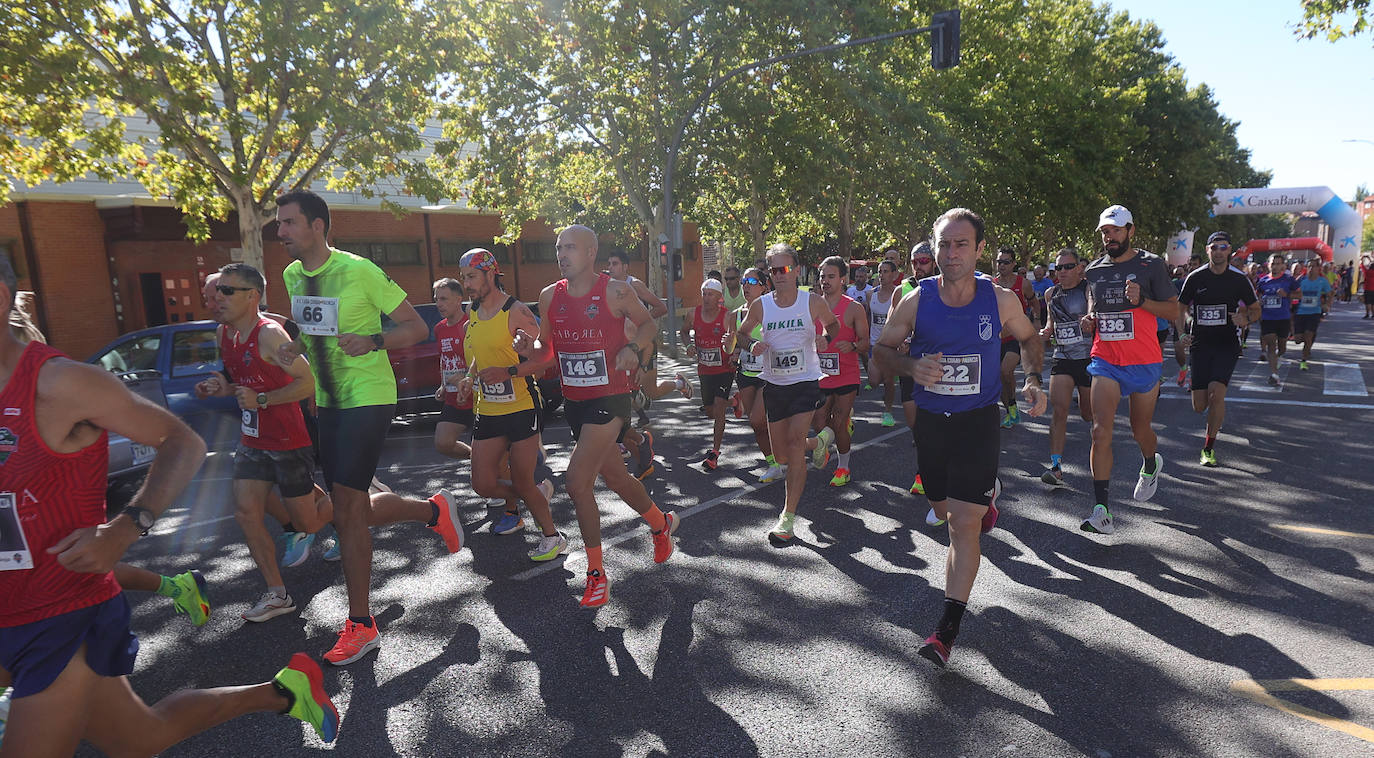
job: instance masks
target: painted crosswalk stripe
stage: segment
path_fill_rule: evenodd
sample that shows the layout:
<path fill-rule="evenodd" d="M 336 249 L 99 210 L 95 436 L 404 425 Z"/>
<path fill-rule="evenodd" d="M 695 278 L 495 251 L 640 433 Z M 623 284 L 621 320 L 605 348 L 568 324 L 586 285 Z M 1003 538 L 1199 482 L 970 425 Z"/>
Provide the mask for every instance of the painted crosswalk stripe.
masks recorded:
<path fill-rule="evenodd" d="M 1327 395 L 1342 396 L 1365 397 L 1367 393 L 1364 379 L 1359 364 L 1351 363 L 1324 363 L 1324 385 L 1323 394 Z"/>
<path fill-rule="evenodd" d="M 1287 380 L 1289 370 L 1292 364 L 1288 361 L 1281 360 L 1279 366 L 1280 385 L 1272 386 L 1267 382 L 1270 374 L 1268 362 L 1253 365 L 1251 370 L 1244 382 L 1240 383 L 1237 389 L 1250 392 L 1277 393 L 1281 391 L 1283 385 Z"/>

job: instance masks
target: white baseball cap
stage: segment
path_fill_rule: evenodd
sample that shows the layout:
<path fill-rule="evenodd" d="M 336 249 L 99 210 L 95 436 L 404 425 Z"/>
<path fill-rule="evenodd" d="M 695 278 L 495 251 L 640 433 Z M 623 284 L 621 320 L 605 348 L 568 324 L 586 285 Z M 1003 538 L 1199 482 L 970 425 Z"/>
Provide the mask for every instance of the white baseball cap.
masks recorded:
<path fill-rule="evenodd" d="M 1097 227 L 1100 230 L 1103 226 L 1111 225 L 1122 227 L 1133 223 L 1133 217 L 1130 211 L 1122 205 L 1117 204 L 1107 208 L 1101 213 Z"/>
<path fill-rule="evenodd" d="M 702 294 L 708 290 L 713 290 L 723 295 L 724 291 L 722 283 L 714 278 L 707 278 L 701 286 Z"/>

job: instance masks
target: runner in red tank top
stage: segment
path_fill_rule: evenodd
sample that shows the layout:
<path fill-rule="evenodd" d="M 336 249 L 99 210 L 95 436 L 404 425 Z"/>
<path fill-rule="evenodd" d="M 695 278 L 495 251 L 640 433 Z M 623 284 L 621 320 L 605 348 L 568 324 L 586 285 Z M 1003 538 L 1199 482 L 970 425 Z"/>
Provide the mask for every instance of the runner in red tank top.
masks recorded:
<path fill-rule="evenodd" d="M 826 402 L 816 410 L 811 427 L 819 433 L 807 441 L 808 449 L 812 450 L 814 461 L 816 447 L 833 439 L 838 453 L 837 469 L 829 485 L 838 487 L 848 484 L 852 478 L 850 466 L 852 412 L 860 383 L 859 356 L 868 352 L 870 333 L 867 313 L 862 305 L 845 295 L 848 267 L 842 257 L 832 256 L 825 259 L 820 266 L 820 281 L 823 297 L 841 326 L 827 350 L 818 353 L 823 375 L 818 385 Z M 828 449 L 818 455 L 828 463 L 829 453 Z M 824 334 L 818 322 L 815 329 L 818 335 Z"/>
<path fill-rule="evenodd" d="M 266 584 L 266 593 L 241 617 L 257 623 L 294 611 L 296 607 L 284 584 L 272 538 L 263 521 L 273 485 L 279 487 L 290 525 L 283 533 L 288 552 L 299 556 L 298 564 L 307 557 L 309 540 L 334 517 L 331 499 L 316 496 L 313 474 L 316 462 L 299 403 L 315 391 L 309 364 L 299 355 L 289 366 L 281 366 L 278 347 L 291 341 L 284 328 L 258 312 L 266 284 L 260 272 L 247 264 L 235 263 L 222 267 L 212 312 L 221 325 L 220 346 L 224 364 L 235 385 L 219 374 L 196 385 L 197 396 L 236 396 L 242 415 L 240 445 L 234 456 L 233 488 L 236 507 L 235 518 L 243 531 L 246 545 Z M 299 541 L 306 541 L 305 549 L 295 549 Z"/>
<path fill-rule="evenodd" d="M 673 514 L 663 514 L 650 498 L 642 483 L 628 472 L 616 444 L 630 424 L 630 372 L 639 366 L 651 344 L 657 327 L 632 288 L 595 271 L 598 240 L 592 229 L 578 225 L 566 228 L 557 236 L 556 253 L 559 266 L 566 278 L 546 287 L 540 294 L 540 334 L 537 341 L 523 331 L 517 333 L 515 343 L 522 356 L 536 358 L 553 350 L 561 372 L 566 415 L 576 443 L 565 473 L 566 488 L 574 503 L 588 562 L 587 578 L 581 604 L 585 607 L 601 606 L 609 599 L 610 583 L 603 568 L 599 509 L 593 492 L 597 475 L 646 521 L 653 532 L 654 561 L 665 562 L 675 549 L 671 536 L 678 522 Z M 626 339 L 625 322 L 628 318 L 638 327 L 633 341 Z"/>
<path fill-rule="evenodd" d="M 470 395 L 462 402 L 458 401 L 458 385 L 467 372 L 467 363 L 463 348 L 468 319 L 463 307 L 463 286 L 457 279 L 445 277 L 434 282 L 433 293 L 436 310 L 444 318 L 433 327 L 434 337 L 439 346 L 441 381 L 434 398 L 443 403 L 439 419 L 435 429 L 434 446 L 439 453 L 453 459 L 462 460 L 471 458 L 471 448 L 460 439 L 471 430 L 474 422 L 473 401 Z"/>
<path fill-rule="evenodd" d="M 680 336 L 687 349 L 688 356 L 696 359 L 703 405 L 709 409 L 713 423 L 713 445 L 706 453 L 702 465 L 709 470 L 716 470 L 725 427 L 726 402 L 733 382 L 734 370 L 733 355 L 726 352 L 724 342 L 725 336 L 728 331 L 723 296 L 724 288 L 721 282 L 708 278 L 701 286 L 703 304 L 695 308 L 691 320 L 684 322 Z"/>
<path fill-rule="evenodd" d="M 126 678 L 133 667 L 139 644 L 130 631 L 130 609 L 110 570 L 186 486 L 204 459 L 205 445 L 195 433 L 166 410 L 136 398 L 118 379 L 96 366 L 71 361 L 43 343 L 22 344 L 8 328 L 0 337 L 0 596 L 0 681 L 13 687 L 4 741 L 4 755 L 73 755 L 84 738 L 106 754 L 151 755 L 225 720 L 225 715 L 264 711 L 315 713 L 312 724 L 327 741 L 337 733 L 337 712 L 324 693 L 318 665 L 300 654 L 271 681 L 254 686 L 179 692 L 150 708 L 134 694 Z M 127 508 L 106 524 L 104 496 L 108 450 L 107 429 L 159 450 L 144 485 Z M 0 255 L 0 301 L 8 318 L 17 280 L 8 259 Z"/>

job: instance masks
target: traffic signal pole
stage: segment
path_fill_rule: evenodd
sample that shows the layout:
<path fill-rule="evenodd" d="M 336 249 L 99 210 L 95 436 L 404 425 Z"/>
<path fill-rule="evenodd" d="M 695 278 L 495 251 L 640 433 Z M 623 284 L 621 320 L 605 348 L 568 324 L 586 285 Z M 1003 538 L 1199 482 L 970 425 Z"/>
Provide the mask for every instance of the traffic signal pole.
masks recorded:
<path fill-rule="evenodd" d="M 960 13 L 957 9 L 934 14 L 931 25 L 796 51 L 740 66 L 726 73 L 714 81 L 696 99 L 679 122 L 668 150 L 664 167 L 662 219 L 664 235 L 669 237 L 668 247 L 669 259 L 663 269 L 667 301 L 668 335 L 667 352 L 676 359 L 678 333 L 676 307 L 675 284 L 672 274 L 671 255 L 676 253 L 680 241 L 672 238 L 670 231 L 674 210 L 673 180 L 676 163 L 686 128 L 710 96 L 733 77 L 756 69 L 805 56 L 832 52 L 847 48 L 882 42 L 932 31 L 932 67 L 936 69 L 950 68 L 959 62 Z"/>

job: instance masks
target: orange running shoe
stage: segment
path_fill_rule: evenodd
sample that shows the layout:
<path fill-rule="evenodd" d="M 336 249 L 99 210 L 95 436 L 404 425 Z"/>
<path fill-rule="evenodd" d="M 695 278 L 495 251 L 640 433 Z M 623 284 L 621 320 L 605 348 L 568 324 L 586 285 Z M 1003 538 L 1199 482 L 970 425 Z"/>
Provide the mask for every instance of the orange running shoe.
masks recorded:
<path fill-rule="evenodd" d="M 586 583 L 584 593 L 580 603 L 582 607 L 592 608 L 604 605 L 608 602 L 611 582 L 601 571 L 596 570 L 587 572 Z"/>
<path fill-rule="evenodd" d="M 451 554 L 459 552 L 463 547 L 465 536 L 464 529 L 457 508 L 456 499 L 446 490 L 441 490 L 429 499 L 438 509 L 438 519 L 436 525 L 428 527 L 443 537 L 446 547 Z"/>
<path fill-rule="evenodd" d="M 350 664 L 362 658 L 369 652 L 379 647 L 380 635 L 376 625 L 375 618 L 369 617 L 372 623 L 370 627 L 347 619 L 344 630 L 339 633 L 339 639 L 333 648 L 324 655 L 325 660 L 337 666 Z"/>
<path fill-rule="evenodd" d="M 664 513 L 665 523 L 665 528 L 658 532 L 652 532 L 651 536 L 654 550 L 654 562 L 659 563 L 666 562 L 676 550 L 671 537 L 678 525 L 678 520 L 673 512 Z"/>

